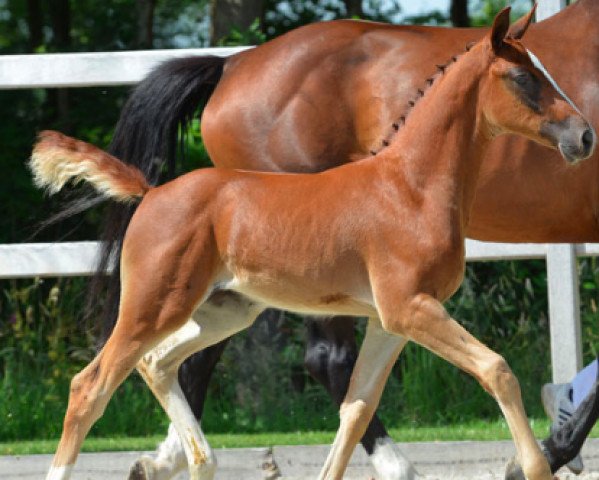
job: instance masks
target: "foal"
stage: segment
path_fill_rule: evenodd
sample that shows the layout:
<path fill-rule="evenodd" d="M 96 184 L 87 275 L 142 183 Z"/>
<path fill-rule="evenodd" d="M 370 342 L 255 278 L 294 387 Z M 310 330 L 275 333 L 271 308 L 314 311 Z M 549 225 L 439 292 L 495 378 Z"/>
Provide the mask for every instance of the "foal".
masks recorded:
<path fill-rule="evenodd" d="M 137 170 L 94 147 L 54 132 L 42 133 L 30 162 L 37 184 L 57 192 L 70 178 L 85 179 L 109 196 L 128 202 L 143 197 L 127 231 L 122 253 L 122 294 L 117 325 L 99 355 L 73 379 L 62 435 L 48 478 L 67 479 L 82 442 L 94 421 L 100 417 L 114 390 L 136 366 L 173 420 L 188 455 L 191 477 L 211 476 L 214 466 L 204 439 L 182 395 L 177 382 L 177 366 L 190 353 L 217 342 L 248 326 L 267 305 L 304 313 L 368 316 L 370 320 L 346 398 L 341 408 L 341 426 L 320 478 L 342 478 L 346 465 L 379 400 L 388 373 L 407 340 L 415 341 L 473 375 L 499 403 L 512 433 L 524 472 L 530 480 L 551 479 L 550 470 L 528 426 L 517 382 L 503 358 L 485 347 L 449 316 L 441 304 L 459 287 L 464 270 L 464 233 L 481 160 L 492 138 L 501 133 L 519 133 L 548 146 L 557 147 L 571 163 L 591 155 L 596 135 L 573 104 L 561 92 L 533 54 L 519 43 L 531 16 L 509 29 L 509 8 L 497 15 L 490 34 L 445 71 L 418 103 L 391 145 L 376 157 L 313 175 L 272 174 L 210 169 L 193 172 L 154 189 Z M 233 320 L 224 322 L 222 312 L 231 311 Z"/>

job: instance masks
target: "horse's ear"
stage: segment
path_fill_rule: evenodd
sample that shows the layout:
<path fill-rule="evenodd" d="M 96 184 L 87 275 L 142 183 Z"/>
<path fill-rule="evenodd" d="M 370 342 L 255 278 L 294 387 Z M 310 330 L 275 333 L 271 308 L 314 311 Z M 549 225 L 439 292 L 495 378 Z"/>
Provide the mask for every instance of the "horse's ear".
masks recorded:
<path fill-rule="evenodd" d="M 529 13 L 522 17 L 517 21 L 510 27 L 508 32 L 507 37 L 518 40 L 522 38 L 529 26 L 532 20 L 534 14 L 537 7 L 537 3 L 535 3 Z"/>
<path fill-rule="evenodd" d="M 510 24 L 510 20 L 509 18 L 511 7 L 508 6 L 501 10 L 496 16 L 493 23 L 490 36 L 492 47 L 495 52 L 499 52 L 503 44 L 505 38 L 509 29 Z"/>

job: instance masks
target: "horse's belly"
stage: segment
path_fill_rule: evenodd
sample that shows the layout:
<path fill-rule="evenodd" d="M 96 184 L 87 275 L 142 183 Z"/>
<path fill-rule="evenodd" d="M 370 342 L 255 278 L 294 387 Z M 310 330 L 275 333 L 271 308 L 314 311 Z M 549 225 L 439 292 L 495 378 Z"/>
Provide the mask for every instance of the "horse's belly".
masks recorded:
<path fill-rule="evenodd" d="M 244 279 L 235 277 L 225 284 L 223 288 L 235 291 L 267 306 L 303 314 L 316 315 L 329 315 L 378 316 L 370 291 L 363 294 L 350 293 L 345 291 L 299 285 L 295 285 L 291 282 L 268 282 L 254 281 L 250 278 Z"/>

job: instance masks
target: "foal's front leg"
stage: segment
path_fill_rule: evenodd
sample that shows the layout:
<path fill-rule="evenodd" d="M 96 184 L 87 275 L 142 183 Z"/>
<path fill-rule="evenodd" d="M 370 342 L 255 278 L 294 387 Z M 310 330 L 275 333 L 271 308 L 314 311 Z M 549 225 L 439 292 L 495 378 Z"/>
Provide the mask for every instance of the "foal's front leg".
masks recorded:
<path fill-rule="evenodd" d="M 538 445 L 530 428 L 525 414 L 518 382 L 505 360 L 476 339 L 465 329 L 449 316 L 442 304 L 430 295 L 420 294 L 409 297 L 400 303 L 388 294 L 393 290 L 381 288 L 382 293 L 377 299 L 384 328 L 388 331 L 403 335 L 430 350 L 475 377 L 479 382 L 497 401 L 506 419 L 516 446 L 519 459 L 526 477 L 530 480 L 551 480 L 552 476 L 549 466 Z"/>
<path fill-rule="evenodd" d="M 351 375 L 355 365 L 358 352 L 356 341 L 354 317 L 342 316 L 322 318 L 305 317 L 304 321 L 307 331 L 307 340 L 304 364 L 309 373 L 326 388 L 339 408 L 342 404 L 349 387 Z M 375 469 L 377 480 L 413 480 L 414 470 L 410 462 L 402 453 L 395 442 L 389 436 L 382 422 L 375 413 L 372 418 L 360 441 L 367 453 Z"/>
<path fill-rule="evenodd" d="M 363 435 L 378 405 L 386 380 L 397 357 L 407 342 L 403 337 L 389 334 L 383 330 L 378 319 L 369 319 L 366 332 L 351 379 L 348 391 L 340 409 L 340 426 L 330 452 L 319 477 L 321 479 L 342 479 L 348 463 L 357 443 Z M 409 463 L 405 467 L 407 471 L 401 473 L 401 478 L 412 478 L 416 475 Z"/>

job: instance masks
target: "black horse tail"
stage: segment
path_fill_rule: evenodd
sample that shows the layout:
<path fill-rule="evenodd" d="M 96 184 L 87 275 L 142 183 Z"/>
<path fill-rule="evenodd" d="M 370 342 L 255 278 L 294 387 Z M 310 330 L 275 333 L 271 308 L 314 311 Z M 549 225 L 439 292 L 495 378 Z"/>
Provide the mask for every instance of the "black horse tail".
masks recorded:
<path fill-rule="evenodd" d="M 123 108 L 109 150 L 111 154 L 140 170 L 152 185 L 173 177 L 184 152 L 184 134 L 196 113 L 204 107 L 222 76 L 225 58 L 213 56 L 199 56 L 174 59 L 163 63 L 151 72 L 135 89 Z M 102 337 L 103 342 L 112 331 L 117 318 L 120 293 L 120 254 L 125 233 L 137 205 L 131 204 L 111 203 L 107 211 L 101 236 L 103 244 L 97 271 L 90 283 L 85 310 L 87 319 L 97 311 L 98 298 L 105 298 L 101 313 Z M 103 273 L 112 261 L 114 268 L 108 277 Z"/>

